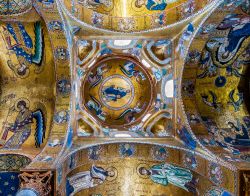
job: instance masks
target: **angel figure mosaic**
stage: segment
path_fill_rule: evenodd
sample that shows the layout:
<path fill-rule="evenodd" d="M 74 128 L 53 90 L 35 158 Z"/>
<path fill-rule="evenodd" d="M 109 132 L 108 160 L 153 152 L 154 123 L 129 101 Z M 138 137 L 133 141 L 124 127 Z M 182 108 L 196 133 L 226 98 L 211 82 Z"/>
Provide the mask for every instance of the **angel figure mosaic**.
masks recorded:
<path fill-rule="evenodd" d="M 11 109 L 10 107 L 9 113 L 17 111 L 18 113 L 17 115 L 14 123 L 8 123 L 6 118 L 6 122 L 3 125 L 1 141 L 1 146 L 5 148 L 15 149 L 19 149 L 31 135 L 32 129 L 32 124 L 35 123 L 36 125 L 34 136 L 35 136 L 35 147 L 39 148 L 43 142 L 43 141 L 45 137 L 46 126 L 45 113 L 42 109 L 38 108 L 32 111 L 29 107 L 29 101 L 25 99 L 21 99 L 16 102 L 16 103 Z M 13 133 L 11 137 L 9 137 L 9 133 Z"/>
<path fill-rule="evenodd" d="M 19 22 L 17 23 L 7 23 L 6 25 L 2 25 L 2 32 L 8 52 L 9 59 L 7 63 L 10 69 L 14 72 L 17 77 L 24 78 L 28 76 L 30 71 L 29 66 L 34 65 L 36 69 L 35 73 L 39 73 L 42 67 L 43 53 L 44 45 L 42 25 L 41 22 L 34 23 L 34 28 L 33 32 L 27 32 L 27 25 Z M 31 34 L 34 34 L 34 40 Z M 12 53 L 14 53 L 16 57 L 14 57 Z"/>

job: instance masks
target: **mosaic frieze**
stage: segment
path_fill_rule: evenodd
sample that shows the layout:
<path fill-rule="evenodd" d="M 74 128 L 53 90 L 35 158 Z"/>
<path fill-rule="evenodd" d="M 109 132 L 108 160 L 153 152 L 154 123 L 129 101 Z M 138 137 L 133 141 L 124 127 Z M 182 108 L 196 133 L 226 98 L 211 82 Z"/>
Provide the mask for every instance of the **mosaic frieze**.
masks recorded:
<path fill-rule="evenodd" d="M 210 6 L 207 4 L 211 3 L 211 0 L 204 1 L 194 0 L 188 0 L 184 1 L 176 0 L 171 0 L 167 1 L 163 0 L 129 0 L 125 2 L 120 1 L 116 2 L 109 0 L 102 1 L 88 0 L 75 0 L 70 2 L 66 0 L 64 2 L 64 12 L 71 15 L 75 17 L 75 19 L 102 29 L 107 29 L 112 31 L 129 32 L 135 32 L 139 31 L 159 28 L 179 23 L 183 20 L 187 19 L 201 11 L 203 9 Z"/>
<path fill-rule="evenodd" d="M 101 194 L 112 193 L 118 195 L 125 192 L 141 193 L 146 192 L 153 195 L 156 190 L 158 194 L 162 191 L 168 192 L 173 191 L 179 194 L 182 190 L 184 194 L 191 195 L 198 191 L 203 194 L 213 186 L 212 182 L 197 174 L 193 169 L 194 162 L 190 161 L 190 155 L 194 156 L 193 154 L 187 152 L 183 154 L 183 158 L 188 156 L 186 164 L 183 159 L 176 162 L 172 157 L 173 155 L 180 156 L 177 152 L 170 148 L 156 145 L 148 145 L 129 143 L 124 143 L 120 144 L 101 145 L 102 150 L 100 159 L 96 159 L 94 163 L 90 160 L 90 164 L 86 161 L 85 156 L 88 156 L 85 151 L 90 149 L 83 150 L 68 158 L 72 163 L 72 158 L 76 160 L 75 164 L 75 169 L 71 168 L 68 172 L 66 183 L 66 192 L 69 194 L 74 192 L 76 195 L 85 194 Z M 133 186 L 125 191 L 124 189 L 129 181 L 123 182 L 123 175 L 128 175 L 134 179 L 133 182 L 143 182 L 147 184 L 147 189 L 142 188 L 134 190 Z M 202 159 L 199 154 L 194 155 L 198 158 L 196 164 Z M 103 187 L 107 186 L 112 187 L 112 190 L 108 190 Z M 225 174 L 225 167 L 221 172 L 227 176 L 232 174 Z M 120 188 L 116 188 L 114 187 L 121 183 Z M 151 152 L 151 157 L 147 157 L 149 152 Z M 155 189 L 150 186 L 157 186 L 157 189 Z M 105 160 L 110 160 L 108 165 Z M 203 189 L 200 187 L 202 182 Z M 93 146 L 97 149 L 98 149 L 98 146 Z M 137 150 L 142 148 L 141 152 Z M 163 161 L 167 159 L 167 163 Z M 203 162 L 203 166 L 207 163 Z M 120 162 L 124 163 L 121 166 Z M 92 187 L 94 189 L 88 189 Z"/>

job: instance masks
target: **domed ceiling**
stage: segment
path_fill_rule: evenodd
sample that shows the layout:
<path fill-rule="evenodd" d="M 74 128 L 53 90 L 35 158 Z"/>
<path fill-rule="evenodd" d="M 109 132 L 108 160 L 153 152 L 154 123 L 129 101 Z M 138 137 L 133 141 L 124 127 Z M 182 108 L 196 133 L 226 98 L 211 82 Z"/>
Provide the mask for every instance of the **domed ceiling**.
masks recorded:
<path fill-rule="evenodd" d="M 74 17 L 86 24 L 102 29 L 123 32 L 134 32 L 147 30 L 154 29 L 171 25 L 177 24 L 183 21 L 204 9 L 206 7 L 211 3 L 211 5 L 213 1 L 209 0 L 202 1 L 198 0 L 102 0 L 98 1 L 94 0 L 76 0 L 72 1 L 66 0 L 62 0 L 69 14 Z"/>
<path fill-rule="evenodd" d="M 70 195 L 109 196 L 130 195 L 203 195 L 208 196 L 243 195 L 250 180 L 249 164 L 250 130 L 249 100 L 250 96 L 249 70 L 250 56 L 249 0 L 71 0 L 49 0 L 27 1 L 8 0 L 0 2 L 0 124 L 2 128 L 0 132 L 0 195 L 21 195 L 33 192 L 37 195 Z"/>
<path fill-rule="evenodd" d="M 208 18 L 199 31 L 191 44 L 190 51 L 187 58 L 183 75 L 182 88 L 182 93 L 183 99 L 190 125 L 193 131 L 203 144 L 210 146 L 215 146 L 220 147 L 233 154 L 238 155 L 248 150 L 250 146 L 249 127 L 250 120 L 249 115 L 249 68 L 250 58 L 249 54 L 250 46 L 250 24 L 249 26 L 250 18 L 243 5 L 236 7 L 233 11 L 228 9 L 222 5 Z M 223 9 L 228 10 L 220 13 Z"/>
<path fill-rule="evenodd" d="M 93 65 L 94 69 L 90 70 L 86 77 L 87 79 L 83 85 L 83 103 L 87 109 L 94 113 L 103 124 L 111 126 L 122 126 L 124 127 L 129 124 L 134 123 L 140 119 L 150 106 L 152 101 L 153 96 L 151 95 L 153 90 L 151 76 L 147 72 L 137 61 L 125 56 L 118 56 L 112 57 L 106 57 L 102 60 L 98 61 L 98 65 Z"/>
<path fill-rule="evenodd" d="M 93 41 L 79 40 L 77 42 L 78 51 L 77 64 L 75 72 L 79 76 L 75 79 L 79 85 L 77 92 L 82 96 L 77 99 L 78 132 L 79 136 L 117 136 L 122 133 L 129 137 L 154 136 L 158 137 L 171 135 L 173 128 L 173 81 L 172 56 L 171 57 L 172 46 L 170 40 L 147 41 L 143 40 L 125 40 L 107 41 L 97 40 Z M 87 126 L 95 123 L 96 130 Z"/>

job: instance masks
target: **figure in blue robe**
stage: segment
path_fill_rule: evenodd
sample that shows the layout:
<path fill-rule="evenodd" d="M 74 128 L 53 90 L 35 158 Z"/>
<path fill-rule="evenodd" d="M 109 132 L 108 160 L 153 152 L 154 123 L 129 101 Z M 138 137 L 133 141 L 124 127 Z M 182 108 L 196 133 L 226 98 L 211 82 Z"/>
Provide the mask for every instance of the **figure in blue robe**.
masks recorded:
<path fill-rule="evenodd" d="M 164 163 L 161 164 L 152 166 L 149 170 L 144 167 L 139 168 L 139 173 L 142 175 L 148 175 L 154 183 L 160 184 L 164 186 L 166 186 L 169 184 L 171 184 L 187 191 L 190 192 L 196 193 L 196 189 L 197 179 L 193 177 L 193 175 L 190 170 L 176 166 Z"/>
<path fill-rule="evenodd" d="M 88 104 L 86 104 L 90 111 L 94 111 L 94 112 L 98 117 L 99 118 L 104 121 L 105 121 L 106 117 L 106 113 L 102 111 L 102 106 L 98 100 L 91 96 L 89 96 L 93 99 L 91 100 L 90 100 L 86 103 Z"/>
<path fill-rule="evenodd" d="M 249 129 L 247 129 L 244 125 L 239 123 L 239 121 L 236 123 L 238 124 L 237 126 L 233 123 L 232 122 L 228 122 L 228 124 L 233 132 L 236 134 L 235 139 L 234 139 L 230 137 L 225 137 L 225 141 L 231 144 L 231 145 L 238 146 L 250 146 L 250 138 L 248 133 Z"/>
<path fill-rule="evenodd" d="M 126 75 L 129 77 L 132 77 L 136 71 L 135 68 L 136 66 L 137 65 L 132 62 L 129 61 L 127 62 L 122 66 L 119 67 L 121 67 L 121 71 Z"/>
<path fill-rule="evenodd" d="M 167 4 L 166 0 L 136 0 L 135 5 L 136 7 L 141 8 L 144 4 L 148 10 L 153 11 L 161 11 L 165 10 L 166 6 L 167 8 Z"/>
<path fill-rule="evenodd" d="M 195 140 L 194 140 L 192 136 L 188 131 L 186 128 L 187 127 L 182 127 L 181 129 L 177 131 L 181 140 L 182 140 L 187 147 L 194 150 L 195 148 L 196 150 L 196 145 L 197 145 Z"/>
<path fill-rule="evenodd" d="M 54 3 L 54 0 L 38 0 L 39 2 L 45 4 L 46 5 L 50 5 Z"/>
<path fill-rule="evenodd" d="M 224 19 L 222 23 L 217 27 L 217 29 L 222 30 L 230 29 L 230 30 L 227 37 L 224 42 L 220 47 L 219 50 L 222 54 L 223 59 L 226 59 L 226 63 L 230 60 L 231 60 L 233 56 L 237 53 L 242 44 L 245 40 L 247 38 L 250 36 L 250 17 L 244 17 L 240 15 L 237 15 L 233 14 L 235 15 L 230 15 Z"/>
<path fill-rule="evenodd" d="M 35 145 L 38 149 L 39 148 L 43 142 L 45 137 L 46 126 L 45 122 L 44 113 L 41 109 L 37 109 L 36 111 L 31 111 L 24 100 L 20 100 L 17 104 L 17 107 L 19 111 L 14 123 L 9 123 L 9 124 L 5 126 L 4 132 L 0 141 L 0 146 L 4 146 L 4 148 L 9 149 L 20 149 L 21 147 L 27 140 L 30 136 L 32 131 L 32 125 L 35 121 L 36 125 L 36 128 L 34 136 L 35 136 Z M 7 140 L 10 131 L 14 134 Z"/>
<path fill-rule="evenodd" d="M 12 61 L 12 59 L 8 60 L 8 66 L 19 76 L 25 77 L 28 72 L 30 64 L 34 64 L 38 70 L 41 68 L 43 56 L 44 47 L 43 40 L 42 26 L 41 22 L 36 22 L 34 25 L 34 30 L 35 38 L 34 42 L 33 42 L 31 37 L 26 30 L 25 26 L 21 23 L 10 23 L 6 24 L 6 27 L 3 27 L 5 32 L 5 37 L 7 45 L 8 50 L 13 51 L 15 54 L 19 63 L 19 66 L 14 65 Z"/>
<path fill-rule="evenodd" d="M 102 90 L 102 94 L 106 101 L 117 101 L 117 99 L 120 99 L 126 96 L 130 91 L 131 90 L 127 90 L 121 87 L 115 87 L 115 85 L 111 85 L 111 86 L 106 87 Z"/>

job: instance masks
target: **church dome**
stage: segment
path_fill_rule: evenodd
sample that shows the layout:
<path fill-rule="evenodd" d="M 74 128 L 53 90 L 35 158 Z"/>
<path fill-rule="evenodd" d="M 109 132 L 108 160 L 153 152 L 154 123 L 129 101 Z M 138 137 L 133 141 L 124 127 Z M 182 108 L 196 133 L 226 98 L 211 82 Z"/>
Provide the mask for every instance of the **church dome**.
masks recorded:
<path fill-rule="evenodd" d="M 32 1 L 30 0 L 7 0 L 9 1 L 4 0 L 0 2 L 0 15 L 14 15 L 22 13 L 27 11 L 31 9 L 32 7 Z"/>
<path fill-rule="evenodd" d="M 141 64 L 131 57 L 123 56 L 110 56 L 102 59 L 88 71 L 87 76 L 83 83 L 82 90 L 83 105 L 85 106 L 87 111 L 95 117 L 102 124 L 111 127 L 125 127 L 133 123 L 139 122 L 148 110 L 152 103 L 153 93 L 153 81 L 150 74 L 148 72 Z M 99 112 L 93 109 L 95 105 L 103 105 Z M 102 80 L 96 80 L 96 78 L 101 71 L 105 74 L 102 75 Z M 128 117 L 133 113 L 134 113 L 133 117 Z"/>

